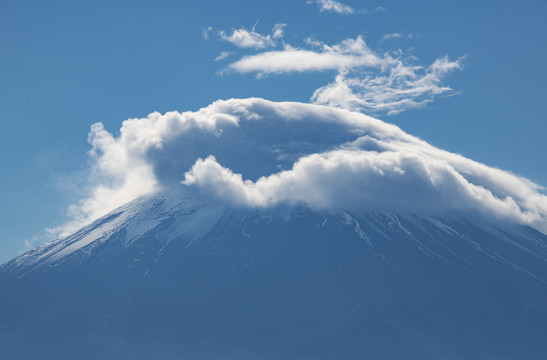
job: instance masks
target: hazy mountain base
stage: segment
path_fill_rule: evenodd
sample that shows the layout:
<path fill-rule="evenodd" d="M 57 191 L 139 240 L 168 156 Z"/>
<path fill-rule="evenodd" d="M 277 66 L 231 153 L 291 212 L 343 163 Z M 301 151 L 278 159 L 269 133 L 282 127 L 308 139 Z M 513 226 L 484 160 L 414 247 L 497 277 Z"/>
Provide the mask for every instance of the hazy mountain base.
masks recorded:
<path fill-rule="evenodd" d="M 185 221 L 184 215 L 164 220 L 136 239 L 127 239 L 124 225 L 110 232 L 106 241 L 92 243 L 54 262 L 40 261 L 28 265 L 18 258 L 0 268 L 0 346 L 5 359 L 53 358 L 58 359 L 481 359 L 542 359 L 547 352 L 547 295 L 546 236 L 526 227 L 505 231 L 484 228 L 462 221 L 439 220 L 371 213 L 353 214 L 346 213 L 332 214 L 303 211 L 286 218 L 268 216 L 254 211 L 227 211 L 209 231 L 199 236 L 182 235 L 165 243 L 173 222 Z"/>

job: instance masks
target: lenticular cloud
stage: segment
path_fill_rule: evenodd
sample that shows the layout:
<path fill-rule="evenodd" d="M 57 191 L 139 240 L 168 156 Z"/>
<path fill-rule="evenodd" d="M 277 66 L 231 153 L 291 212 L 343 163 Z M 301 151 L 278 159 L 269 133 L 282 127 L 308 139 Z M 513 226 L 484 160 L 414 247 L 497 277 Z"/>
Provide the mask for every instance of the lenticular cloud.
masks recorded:
<path fill-rule="evenodd" d="M 351 209 L 394 212 L 433 216 L 453 215 L 473 217 L 486 217 L 500 221 L 530 225 L 542 231 L 547 232 L 547 199 L 539 186 L 526 179 L 434 147 L 394 126 L 360 113 L 318 105 L 290 102 L 277 103 L 258 98 L 218 101 L 196 112 L 151 113 L 147 118 L 124 120 L 119 136 L 112 136 L 100 123 L 92 126 L 89 140 L 93 148 L 92 190 L 89 197 L 72 207 L 75 221 L 63 229 L 66 233 L 84 222 L 90 221 L 134 198 L 152 192 L 175 187 L 232 206 L 264 208 L 278 206 L 302 206 L 328 210 Z"/>

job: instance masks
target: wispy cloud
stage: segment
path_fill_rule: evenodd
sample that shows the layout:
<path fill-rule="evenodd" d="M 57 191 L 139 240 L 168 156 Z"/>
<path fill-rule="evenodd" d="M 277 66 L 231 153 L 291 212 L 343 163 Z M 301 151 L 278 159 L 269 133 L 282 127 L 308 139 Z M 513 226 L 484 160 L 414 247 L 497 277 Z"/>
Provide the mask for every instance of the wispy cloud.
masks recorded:
<path fill-rule="evenodd" d="M 352 14 L 356 12 L 352 7 L 333 0 L 311 0 L 306 3 L 311 4 L 315 3 L 318 7 L 321 12 L 325 11 L 332 12 L 340 14 Z"/>
<path fill-rule="evenodd" d="M 270 34 L 264 35 L 255 31 L 255 26 L 250 31 L 244 28 L 236 29 L 229 32 L 222 30 L 218 32 L 218 35 L 221 40 L 229 42 L 240 48 L 244 48 L 263 49 L 268 47 L 272 47 L 276 45 L 276 40 L 282 38 L 284 35 L 285 24 L 276 24 L 273 28 Z"/>
<path fill-rule="evenodd" d="M 414 34 L 410 34 L 404 35 L 400 33 L 390 33 L 392 34 L 387 34 L 383 35 L 379 42 L 380 43 L 381 43 L 394 39 L 415 39 L 419 37 L 418 35 Z"/>
<path fill-rule="evenodd" d="M 347 39 L 337 44 L 330 46 L 315 39 L 306 38 L 305 42 L 310 48 L 295 48 L 287 44 L 282 50 L 266 51 L 244 57 L 228 65 L 225 71 L 233 71 L 241 73 L 256 73 L 259 77 L 270 74 L 295 73 L 332 70 L 338 73 L 333 82 L 316 90 L 310 100 L 315 103 L 371 113 L 382 113 L 393 115 L 405 110 L 419 108 L 433 101 L 436 96 L 450 94 L 453 90 L 442 82 L 452 71 L 463 68 L 463 58 L 451 61 L 446 57 L 438 58 L 429 66 L 416 65 L 412 57 L 404 58 L 402 50 L 392 53 L 379 53 L 369 48 L 362 37 L 353 39 Z M 398 34 L 389 34 L 390 38 L 402 37 Z"/>
<path fill-rule="evenodd" d="M 346 15 L 357 14 L 370 14 L 387 10 L 384 7 L 378 6 L 373 10 L 361 9 L 356 9 L 348 5 L 343 4 L 337 1 L 331 0 L 309 0 L 306 4 L 316 4 L 318 7 L 320 12 L 329 12 Z"/>
<path fill-rule="evenodd" d="M 220 61 L 232 55 L 232 53 L 228 51 L 223 51 L 216 57 L 215 57 L 214 61 Z"/>
<path fill-rule="evenodd" d="M 202 30 L 202 35 L 205 40 L 207 40 L 209 39 L 209 35 L 213 30 L 214 29 L 210 26 L 207 27 Z"/>
<path fill-rule="evenodd" d="M 272 30 L 271 35 L 273 39 L 278 39 L 283 38 L 284 34 L 284 30 L 287 25 L 285 24 L 280 23 L 275 25 L 274 26 Z"/>
<path fill-rule="evenodd" d="M 403 36 L 399 33 L 394 33 L 390 34 L 387 34 L 383 35 L 380 41 L 381 42 L 387 41 L 387 40 L 400 38 Z"/>
<path fill-rule="evenodd" d="M 374 14 L 374 13 L 386 11 L 387 9 L 381 6 L 377 6 L 372 10 L 363 9 L 359 10 L 359 13 L 370 14 Z"/>
<path fill-rule="evenodd" d="M 441 84 L 445 77 L 454 70 L 462 68 L 462 58 L 451 62 L 447 56 L 436 60 L 430 65 L 426 67 L 405 65 L 400 59 L 391 59 L 386 66 L 377 73 L 371 74 L 347 71 L 340 72 L 332 83 L 317 89 L 310 100 L 315 103 L 355 110 L 361 110 L 366 112 L 385 113 L 392 115 L 408 109 L 420 108 L 434 100 L 435 96 L 453 92 L 451 87 Z"/>

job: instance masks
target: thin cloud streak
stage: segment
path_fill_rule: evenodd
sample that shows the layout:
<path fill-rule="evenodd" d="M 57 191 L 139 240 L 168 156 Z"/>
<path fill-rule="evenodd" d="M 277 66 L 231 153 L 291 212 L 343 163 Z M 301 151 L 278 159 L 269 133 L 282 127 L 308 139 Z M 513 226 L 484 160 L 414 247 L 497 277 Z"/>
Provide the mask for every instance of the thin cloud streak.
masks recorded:
<path fill-rule="evenodd" d="M 260 75 L 313 71 L 336 70 L 358 67 L 380 67 L 383 61 L 367 47 L 362 37 L 359 36 L 355 39 L 347 39 L 338 44 L 331 46 L 323 45 L 322 51 L 318 51 L 296 48 L 286 45 L 283 50 L 263 52 L 255 55 L 246 56 L 239 60 L 229 65 L 227 69 L 243 73 L 256 73 Z"/>
<path fill-rule="evenodd" d="M 218 56 L 214 58 L 214 61 L 220 61 L 232 55 L 232 53 L 228 51 L 222 51 Z"/>

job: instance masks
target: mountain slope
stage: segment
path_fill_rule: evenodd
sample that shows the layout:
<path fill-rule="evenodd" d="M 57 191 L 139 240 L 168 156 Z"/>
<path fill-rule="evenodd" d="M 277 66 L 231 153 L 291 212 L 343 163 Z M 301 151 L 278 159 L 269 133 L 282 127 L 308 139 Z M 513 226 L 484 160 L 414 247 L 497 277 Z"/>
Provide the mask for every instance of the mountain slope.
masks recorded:
<path fill-rule="evenodd" d="M 0 347 L 9 359 L 51 358 L 200 359 L 540 359 L 547 351 L 547 236 L 525 226 L 499 227 L 456 219 L 440 219 L 372 212 L 325 212 L 289 209 L 252 210 L 228 208 L 172 193 L 162 193 L 137 200 L 113 212 L 68 237 L 23 254 L 0 267 Z"/>

